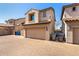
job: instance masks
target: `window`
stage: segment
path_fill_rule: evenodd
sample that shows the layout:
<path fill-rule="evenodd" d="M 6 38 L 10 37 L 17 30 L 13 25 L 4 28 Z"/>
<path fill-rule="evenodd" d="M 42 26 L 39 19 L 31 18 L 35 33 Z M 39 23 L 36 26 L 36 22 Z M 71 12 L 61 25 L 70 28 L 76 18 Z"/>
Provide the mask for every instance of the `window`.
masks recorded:
<path fill-rule="evenodd" d="M 9 23 L 13 23 L 11 20 Z"/>
<path fill-rule="evenodd" d="M 76 7 L 74 7 L 73 6 L 72 11 L 75 11 L 76 9 Z"/>
<path fill-rule="evenodd" d="M 30 19 L 30 21 L 34 21 L 35 18 L 34 13 L 29 15 Z"/>
<path fill-rule="evenodd" d="M 46 17 L 46 11 L 43 12 L 43 17 Z"/>

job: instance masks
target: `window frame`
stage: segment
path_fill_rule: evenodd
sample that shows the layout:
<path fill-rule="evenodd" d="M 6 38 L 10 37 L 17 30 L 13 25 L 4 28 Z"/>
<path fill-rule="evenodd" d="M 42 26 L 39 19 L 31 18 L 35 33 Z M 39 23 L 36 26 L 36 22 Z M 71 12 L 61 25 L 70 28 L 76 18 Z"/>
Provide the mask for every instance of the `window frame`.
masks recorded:
<path fill-rule="evenodd" d="M 74 7 L 73 6 L 72 11 L 75 11 L 76 9 L 76 7 Z"/>
<path fill-rule="evenodd" d="M 46 17 L 46 11 L 43 11 L 43 17 Z"/>
<path fill-rule="evenodd" d="M 34 14 L 36 13 L 33 13 L 29 14 L 29 21 L 34 21 L 35 19 L 35 15 Z"/>

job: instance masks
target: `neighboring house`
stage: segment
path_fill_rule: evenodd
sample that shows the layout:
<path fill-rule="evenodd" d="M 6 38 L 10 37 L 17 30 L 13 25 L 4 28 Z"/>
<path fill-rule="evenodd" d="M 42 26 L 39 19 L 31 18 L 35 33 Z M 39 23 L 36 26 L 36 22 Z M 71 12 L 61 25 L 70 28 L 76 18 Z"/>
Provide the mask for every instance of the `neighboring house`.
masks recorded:
<path fill-rule="evenodd" d="M 55 25 L 55 16 L 54 9 L 50 7 L 51 8 L 48 8 L 40 10 L 34 9 L 30 9 L 26 14 L 25 12 L 26 17 L 25 22 L 24 26 L 23 24 L 24 28 L 22 31 L 23 36 L 24 36 L 28 38 L 34 38 L 39 39 L 50 40 L 50 34 L 53 33 L 54 33 Z"/>
<path fill-rule="evenodd" d="M 5 22 L 8 24 L 14 25 L 13 34 L 18 35 L 21 35 L 20 31 L 22 30 L 23 26 L 22 26 L 25 22 L 25 18 L 20 18 L 16 19 L 10 19 Z M 19 33 L 20 34 L 18 34 L 18 33 Z"/>
<path fill-rule="evenodd" d="M 0 23 L 0 36 L 3 35 L 9 35 L 13 34 L 13 28 L 14 26 L 10 24 L 6 24 Z"/>
<path fill-rule="evenodd" d="M 15 19 L 11 19 L 4 21 L 7 23 L 5 24 L 15 25 Z"/>
<path fill-rule="evenodd" d="M 74 3 L 74 4 L 67 5 L 63 7 L 62 16 L 61 15 L 62 23 L 62 29 L 65 34 L 65 36 L 66 42 L 70 43 L 74 43 L 79 44 L 79 4 L 78 3 Z"/>

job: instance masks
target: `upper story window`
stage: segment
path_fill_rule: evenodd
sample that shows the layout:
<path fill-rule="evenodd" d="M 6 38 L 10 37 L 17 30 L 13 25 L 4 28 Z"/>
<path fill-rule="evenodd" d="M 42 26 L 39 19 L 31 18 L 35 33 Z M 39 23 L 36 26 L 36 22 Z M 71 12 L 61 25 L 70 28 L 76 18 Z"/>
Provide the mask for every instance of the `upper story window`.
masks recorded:
<path fill-rule="evenodd" d="M 46 17 L 46 11 L 43 12 L 43 17 Z"/>
<path fill-rule="evenodd" d="M 30 21 L 34 21 L 35 17 L 34 14 L 35 13 L 29 15 L 29 17 Z"/>
<path fill-rule="evenodd" d="M 76 7 L 74 7 L 73 6 L 72 11 L 75 11 L 76 9 Z"/>
<path fill-rule="evenodd" d="M 11 20 L 9 23 L 13 23 Z"/>

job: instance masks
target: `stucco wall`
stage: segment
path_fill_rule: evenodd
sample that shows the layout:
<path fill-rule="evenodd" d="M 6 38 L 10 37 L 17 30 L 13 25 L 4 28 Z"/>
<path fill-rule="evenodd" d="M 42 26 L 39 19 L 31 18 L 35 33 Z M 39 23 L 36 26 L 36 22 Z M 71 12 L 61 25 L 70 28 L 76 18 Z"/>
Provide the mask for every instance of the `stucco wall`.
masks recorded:
<path fill-rule="evenodd" d="M 78 21 L 74 22 L 76 21 L 66 22 L 65 23 L 65 18 L 67 20 L 69 17 L 72 21 L 74 18 L 74 20 L 79 19 L 79 6 L 74 6 L 76 7 L 74 12 L 73 10 L 73 7 L 69 7 L 65 8 L 62 19 L 63 24 L 62 22 L 63 27 L 63 31 L 65 34 L 66 42 L 73 43 L 73 33 L 74 35 L 73 31 L 73 27 L 75 27 L 79 26 L 79 22 Z M 71 19 L 71 18 L 72 18 L 73 19 Z"/>
<path fill-rule="evenodd" d="M 51 9 L 50 8 L 50 13 L 51 19 L 50 17 L 51 23 L 48 25 L 50 34 L 53 33 L 54 33 L 55 29 L 55 15 L 53 10 Z"/>
<path fill-rule="evenodd" d="M 67 43 L 73 43 L 73 28 L 70 26 L 72 26 L 70 22 L 66 22 L 68 23 L 65 23 L 65 38 Z"/>
<path fill-rule="evenodd" d="M 15 23 L 15 19 L 10 19 L 5 22 L 8 24 L 14 25 Z"/>
<path fill-rule="evenodd" d="M 14 25 L 18 25 L 24 23 L 25 22 L 25 18 L 21 18 L 17 19 L 11 19 L 5 22 L 8 24 Z"/>
<path fill-rule="evenodd" d="M 50 40 L 50 33 L 49 28 L 50 30 L 49 25 L 50 24 L 39 24 L 41 25 L 37 25 L 25 26 L 23 30 L 21 31 L 23 36 L 28 37 L 29 37 L 30 34 L 33 38 L 38 38 L 48 40 Z M 27 33 L 26 34 L 26 35 L 23 34 Z M 46 29 L 46 27 L 47 27 L 47 28 Z M 36 34 L 35 35 L 35 33 L 36 33 Z"/>
<path fill-rule="evenodd" d="M 40 11 L 33 9 L 32 9 L 28 11 L 26 15 L 25 24 L 33 23 L 37 23 L 45 21 L 49 21 L 52 20 L 50 19 L 55 20 L 54 15 L 54 11 L 51 9 Z M 30 22 L 29 19 L 29 14 L 31 14 L 34 13 L 35 19 L 34 21 Z M 46 17 L 43 16 L 44 11 L 46 13 Z"/>
<path fill-rule="evenodd" d="M 74 7 L 65 8 L 63 16 L 63 18 L 79 18 L 79 6 L 75 6 L 76 8 L 76 10 L 74 11 L 71 9 Z"/>
<path fill-rule="evenodd" d="M 24 31 L 25 34 L 25 31 L 27 32 L 29 27 L 30 28 L 29 30 L 31 31 L 31 28 L 34 28 L 34 30 L 38 31 L 36 30 L 37 28 L 44 28 L 45 30 L 44 30 L 45 34 L 44 34 L 41 32 L 41 35 L 39 37 L 41 36 L 42 37 L 44 35 L 46 36 L 44 37 L 46 40 L 50 40 L 50 35 L 51 33 L 54 33 L 54 29 L 55 29 L 55 18 L 54 17 L 55 17 L 54 12 L 52 9 L 47 9 L 47 10 L 40 10 L 40 11 L 33 9 L 30 10 L 26 14 L 25 24 L 29 24 L 29 23 L 39 23 L 39 22 L 43 22 L 43 21 L 51 21 L 50 24 L 43 24 L 42 26 L 40 23 L 39 25 L 24 26 L 24 29 L 27 29 Z M 31 22 L 29 21 L 29 14 L 34 13 L 35 15 L 34 15 L 35 16 L 35 22 Z M 46 13 L 46 17 L 43 16 L 44 11 Z M 40 29 L 38 32 L 38 33 L 40 33 L 40 30 L 42 30 Z M 34 34 L 34 32 L 33 33 L 31 32 L 32 34 L 31 35 L 33 35 Z M 46 29 L 46 28 L 48 28 Z M 46 30 L 48 30 L 46 31 Z M 23 33 L 23 31 L 22 32 Z M 27 36 L 27 35 L 26 35 Z"/>
<path fill-rule="evenodd" d="M 67 37 L 66 42 L 69 43 L 73 43 L 73 29 L 69 30 L 67 32 Z"/>
<path fill-rule="evenodd" d="M 63 23 L 62 22 L 63 26 L 63 30 L 65 30 L 66 27 L 64 27 L 65 25 L 64 19 L 71 18 L 78 18 L 79 20 L 79 6 L 75 6 L 76 8 L 76 10 L 75 11 L 71 10 L 73 9 L 73 7 L 65 8 L 62 19 Z"/>
<path fill-rule="evenodd" d="M 15 25 L 22 25 L 20 24 L 25 23 L 25 18 L 21 19 L 17 19 L 15 22 Z"/>
<path fill-rule="evenodd" d="M 39 18 L 40 16 L 40 21 L 46 21 L 46 20 L 50 21 L 50 19 L 53 19 L 54 21 L 54 11 L 51 9 L 43 11 L 41 11 L 40 14 Z M 43 16 L 44 11 L 46 13 L 46 17 Z"/>
<path fill-rule="evenodd" d="M 21 32 L 21 36 L 27 37 L 26 36 L 26 29 L 22 29 Z"/>
<path fill-rule="evenodd" d="M 65 32 L 66 42 L 70 43 L 74 43 L 74 41 L 77 37 L 78 39 L 77 35 L 75 39 L 75 35 L 73 34 L 75 34 L 73 30 L 79 28 L 79 21 L 69 21 L 71 22 L 66 22 L 65 24 L 66 28 L 65 26 Z M 76 34 L 78 33 L 77 31 Z"/>
<path fill-rule="evenodd" d="M 12 32 L 11 28 L 7 27 L 0 27 L 0 35 L 11 35 L 12 33 Z"/>

